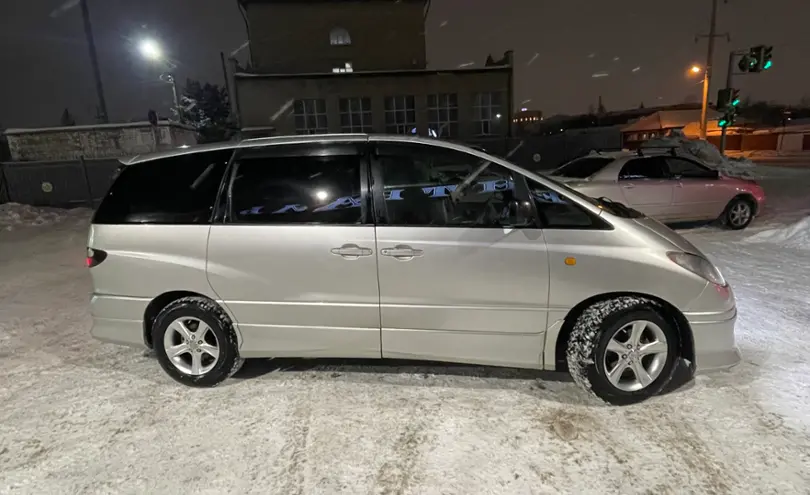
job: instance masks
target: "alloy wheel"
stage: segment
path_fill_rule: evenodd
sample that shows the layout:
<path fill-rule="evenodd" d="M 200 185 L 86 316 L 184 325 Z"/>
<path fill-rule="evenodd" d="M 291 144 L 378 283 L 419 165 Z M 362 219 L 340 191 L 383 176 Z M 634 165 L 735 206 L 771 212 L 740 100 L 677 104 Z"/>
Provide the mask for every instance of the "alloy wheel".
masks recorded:
<path fill-rule="evenodd" d="M 208 373 L 219 362 L 220 348 L 216 335 L 208 325 L 200 319 L 192 317 L 182 317 L 175 320 L 169 325 L 164 334 L 164 346 L 165 352 L 171 363 L 182 373 L 193 376 L 199 376 Z"/>
<path fill-rule="evenodd" d="M 652 383 L 660 376 L 666 365 L 668 350 L 668 345 L 665 333 L 659 326 L 652 322 L 644 320 L 637 320 L 624 325 L 611 336 L 604 354 L 602 365 L 608 380 L 614 387 L 625 392 L 634 392 L 644 389 Z"/>
<path fill-rule="evenodd" d="M 729 213 L 729 221 L 733 226 L 738 227 L 745 225 L 749 220 L 751 216 L 751 208 L 749 204 L 743 201 L 741 201 L 733 205 Z"/>

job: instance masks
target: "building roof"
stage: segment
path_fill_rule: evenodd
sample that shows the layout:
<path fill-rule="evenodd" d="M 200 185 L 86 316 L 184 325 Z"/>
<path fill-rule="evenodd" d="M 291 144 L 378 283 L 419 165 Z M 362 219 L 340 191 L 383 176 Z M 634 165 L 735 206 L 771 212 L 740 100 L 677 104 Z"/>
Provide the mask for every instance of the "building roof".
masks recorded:
<path fill-rule="evenodd" d="M 622 132 L 656 131 L 676 128 L 684 128 L 690 123 L 699 121 L 701 117 L 701 109 L 695 109 L 693 110 L 673 110 L 659 111 L 646 117 L 642 118 L 622 129 Z M 721 113 L 708 108 L 708 119 L 716 119 L 722 115 Z"/>
<path fill-rule="evenodd" d="M 367 71 L 357 71 L 341 73 L 328 72 L 314 73 L 294 73 L 288 74 L 239 72 L 235 74 L 235 78 L 268 78 L 285 79 L 308 78 L 347 78 L 397 76 L 421 76 L 431 74 L 441 75 L 442 74 L 449 74 L 458 75 L 475 73 L 496 72 L 505 72 L 511 70 L 511 66 L 489 66 L 489 67 L 454 69 L 405 69 L 389 70 Z"/>

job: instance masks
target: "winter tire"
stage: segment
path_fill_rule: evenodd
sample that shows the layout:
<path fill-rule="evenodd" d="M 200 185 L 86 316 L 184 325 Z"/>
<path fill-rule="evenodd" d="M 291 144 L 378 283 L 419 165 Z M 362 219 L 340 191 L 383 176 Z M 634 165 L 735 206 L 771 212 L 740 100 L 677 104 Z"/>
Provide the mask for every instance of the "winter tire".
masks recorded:
<path fill-rule="evenodd" d="M 675 328 L 661 316 L 653 302 L 639 297 L 620 297 L 594 304 L 585 310 L 576 321 L 567 345 L 567 360 L 569 371 L 575 382 L 605 402 L 616 405 L 625 405 L 640 402 L 659 393 L 671 380 L 679 359 L 679 337 Z"/>
<path fill-rule="evenodd" d="M 152 332 L 153 341 L 158 361 L 165 372 L 175 380 L 187 386 L 200 387 L 214 387 L 234 374 L 242 366 L 243 361 L 238 354 L 238 343 L 232 322 L 224 311 L 211 300 L 201 297 L 186 297 L 175 301 L 166 306 L 157 316 Z"/>
<path fill-rule="evenodd" d="M 745 228 L 753 221 L 754 215 L 754 203 L 750 199 L 739 197 L 734 199 L 727 205 L 722 218 L 724 224 L 729 228 L 733 230 L 740 230 Z"/>

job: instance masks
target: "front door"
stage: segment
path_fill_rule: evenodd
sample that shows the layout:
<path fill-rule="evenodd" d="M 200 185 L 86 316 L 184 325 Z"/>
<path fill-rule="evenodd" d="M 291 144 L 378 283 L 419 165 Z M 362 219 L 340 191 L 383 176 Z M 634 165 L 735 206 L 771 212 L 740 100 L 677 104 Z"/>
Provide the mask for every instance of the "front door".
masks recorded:
<path fill-rule="evenodd" d="M 231 184 L 224 197 L 230 198 L 223 221 L 212 226 L 208 246 L 207 274 L 212 287 L 236 319 L 242 339 L 241 356 L 264 356 L 341 357 L 380 358 L 379 301 L 375 236 L 367 201 L 367 163 L 361 154 L 366 143 L 343 142 L 327 144 L 276 145 L 249 150 L 234 160 Z"/>
<path fill-rule="evenodd" d="M 631 207 L 651 217 L 667 221 L 671 216 L 671 211 L 674 183 L 669 174 L 664 158 L 660 156 L 629 159 L 623 166 L 619 173 L 618 182 L 627 203 Z"/>
<path fill-rule="evenodd" d="M 514 200 L 528 206 L 528 193 L 522 178 L 505 168 L 493 164 L 483 171 L 456 200 L 450 196 L 460 183 L 485 161 L 476 155 L 431 145 L 380 141 L 375 143 L 372 137 L 375 210 L 377 214 L 377 234 L 383 357 L 421 359 L 515 366 L 540 367 L 547 320 L 548 292 L 548 265 L 546 247 L 541 230 L 525 224 L 526 216 L 517 213 Z"/>

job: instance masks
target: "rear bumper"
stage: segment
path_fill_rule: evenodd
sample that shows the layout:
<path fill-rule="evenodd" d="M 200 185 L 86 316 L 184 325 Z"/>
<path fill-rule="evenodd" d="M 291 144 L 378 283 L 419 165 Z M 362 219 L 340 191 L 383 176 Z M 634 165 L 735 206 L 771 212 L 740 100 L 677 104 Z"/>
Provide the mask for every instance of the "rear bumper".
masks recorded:
<path fill-rule="evenodd" d="M 141 348 L 145 348 L 143 318 L 149 299 L 93 294 L 90 303 L 90 311 L 93 318 L 93 324 L 91 330 L 91 335 L 98 340 L 115 344 Z"/>
<path fill-rule="evenodd" d="M 741 355 L 736 345 L 734 331 L 737 314 L 736 306 L 728 310 L 720 312 L 689 313 L 685 314 L 692 330 L 695 354 L 695 373 L 702 373 L 727 369 L 739 364 L 741 360 Z"/>

